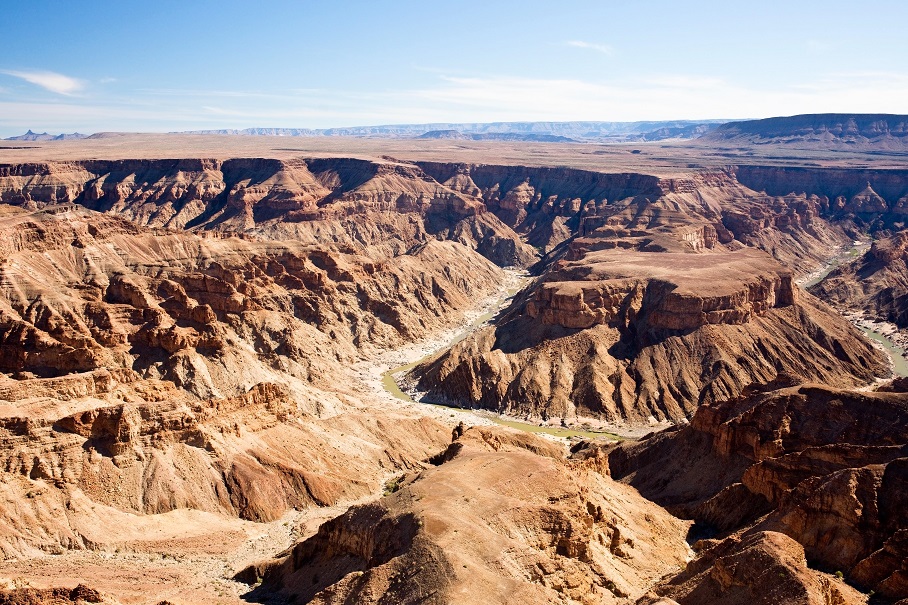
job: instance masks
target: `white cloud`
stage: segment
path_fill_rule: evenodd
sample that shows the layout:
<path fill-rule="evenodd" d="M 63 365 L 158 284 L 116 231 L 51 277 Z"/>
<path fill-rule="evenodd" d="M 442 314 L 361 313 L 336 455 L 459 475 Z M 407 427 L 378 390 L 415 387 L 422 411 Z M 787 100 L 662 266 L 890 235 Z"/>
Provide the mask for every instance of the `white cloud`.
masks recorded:
<path fill-rule="evenodd" d="M 577 40 L 572 40 L 564 43 L 568 46 L 596 51 L 603 54 L 610 56 L 614 54 L 614 49 L 610 45 L 598 43 L 593 43 Z"/>
<path fill-rule="evenodd" d="M 422 88 L 380 91 L 288 90 L 275 94 L 234 91 L 166 91 L 155 94 L 139 90 L 128 96 L 101 100 L 72 96 L 56 103 L 37 103 L 4 95 L 0 101 L 0 133 L 17 134 L 27 128 L 57 132 L 94 132 L 107 130 L 150 131 L 192 130 L 205 128 L 286 127 L 327 127 L 405 123 L 522 121 L 624 121 L 723 118 L 757 118 L 805 113 L 904 113 L 904 99 L 908 98 L 908 74 L 879 72 L 828 73 L 787 87 L 768 87 L 745 81 L 734 81 L 694 74 L 645 74 L 637 78 L 596 82 L 577 79 L 540 79 L 509 77 L 440 77 L 434 85 Z"/>
<path fill-rule="evenodd" d="M 824 55 L 833 49 L 833 46 L 829 42 L 816 39 L 808 39 L 805 43 L 807 50 L 813 54 Z"/>
<path fill-rule="evenodd" d="M 794 87 L 765 88 L 735 83 L 712 77 L 674 75 L 663 77 L 656 76 L 612 83 L 598 83 L 571 79 L 557 80 L 513 78 L 446 78 L 442 86 L 409 93 L 410 101 L 420 98 L 437 113 L 462 116 L 471 115 L 468 121 L 527 120 L 603 120 L 626 121 L 646 120 L 764 117 L 809 113 L 838 112 L 871 113 L 877 112 L 904 113 L 904 99 L 908 97 L 908 76 L 901 74 L 832 74 Z"/>
<path fill-rule="evenodd" d="M 73 96 L 84 88 L 84 83 L 80 80 L 58 73 L 47 71 L 26 71 L 4 70 L 0 73 L 19 78 L 58 94 L 69 96 Z"/>

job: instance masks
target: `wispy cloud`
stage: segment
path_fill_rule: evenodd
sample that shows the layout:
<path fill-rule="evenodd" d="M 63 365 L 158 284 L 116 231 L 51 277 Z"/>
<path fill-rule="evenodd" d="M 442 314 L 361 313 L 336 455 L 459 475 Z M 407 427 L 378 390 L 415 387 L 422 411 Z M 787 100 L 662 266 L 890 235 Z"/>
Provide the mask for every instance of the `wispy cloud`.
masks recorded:
<path fill-rule="evenodd" d="M 577 40 L 571 40 L 564 43 L 568 46 L 591 50 L 610 56 L 614 55 L 614 48 L 607 44 L 593 43 Z"/>
<path fill-rule="evenodd" d="M 207 128 L 284 127 L 324 127 L 404 123 L 596 120 L 617 121 L 762 117 L 823 112 L 904 113 L 904 99 L 908 98 L 908 74 L 869 71 L 818 75 L 806 81 L 783 87 L 762 87 L 745 80 L 734 81 L 703 74 L 647 74 L 628 79 L 592 81 L 577 79 L 536 79 L 507 76 L 442 77 L 421 88 L 357 91 L 325 89 L 287 90 L 271 95 L 246 91 L 166 91 L 162 92 L 132 91 L 127 95 L 72 96 L 39 102 L 15 98 L 15 88 L 0 98 L 0 137 L 19 133 L 27 129 L 54 132 L 95 132 L 107 130 L 146 131 L 194 130 Z"/>
<path fill-rule="evenodd" d="M 804 43 L 808 51 L 815 54 L 824 55 L 833 49 L 833 45 L 828 42 L 816 39 L 809 39 Z"/>
<path fill-rule="evenodd" d="M 606 120 L 627 121 L 640 120 L 761 117 L 802 113 L 843 112 L 867 113 L 872 112 L 899 113 L 908 95 L 908 75 L 871 73 L 822 77 L 798 86 L 771 88 L 760 88 L 708 76 L 690 75 L 652 76 L 633 80 L 604 83 L 567 79 L 559 80 L 512 78 L 444 78 L 444 85 L 408 93 L 410 100 L 451 116 L 480 115 L 479 121 L 516 120 Z"/>
<path fill-rule="evenodd" d="M 28 71 L 2 70 L 1 73 L 21 79 L 55 93 L 67 96 L 74 96 L 84 88 L 84 82 L 78 79 L 54 72 L 48 71 Z"/>

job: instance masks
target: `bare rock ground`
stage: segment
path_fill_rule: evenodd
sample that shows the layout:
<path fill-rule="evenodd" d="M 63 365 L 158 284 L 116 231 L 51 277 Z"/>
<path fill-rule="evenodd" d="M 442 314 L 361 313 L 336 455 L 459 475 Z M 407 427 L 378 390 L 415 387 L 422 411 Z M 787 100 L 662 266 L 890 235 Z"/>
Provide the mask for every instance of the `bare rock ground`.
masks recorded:
<path fill-rule="evenodd" d="M 900 394 L 857 394 L 849 389 L 885 370 L 876 353 L 847 324 L 791 285 L 865 225 L 896 225 L 905 184 L 900 172 L 749 165 L 690 170 L 686 161 L 701 152 L 647 149 L 631 158 L 653 168 L 652 174 L 560 168 L 487 165 L 470 146 L 460 164 L 423 149 L 403 160 L 372 153 L 362 159 L 281 152 L 274 158 L 176 153 L 177 160 L 125 159 L 111 140 L 86 144 L 109 159 L 60 157 L 0 166 L 0 225 L 0 438 L 3 442 L 0 481 L 1 546 L 12 599 L 94 599 L 128 602 L 237 602 L 246 588 L 228 578 L 265 582 L 247 598 L 278 594 L 325 602 L 435 599 L 439 602 L 629 602 L 656 598 L 682 603 L 758 601 L 768 578 L 752 569 L 792 575 L 772 597 L 777 602 L 854 602 L 863 598 L 820 567 L 895 600 L 904 588 L 902 438 L 852 416 L 854 408 L 899 416 Z M 367 380 L 387 352 L 438 336 L 501 287 L 501 265 L 529 265 L 538 251 L 546 255 L 533 271 L 543 276 L 498 322 L 459 345 L 446 395 L 457 401 L 509 380 L 513 409 L 523 415 L 572 417 L 565 400 L 646 426 L 648 415 L 692 424 L 618 449 L 597 444 L 576 447 L 569 460 L 555 442 L 479 426 L 450 437 L 450 418 L 374 396 Z M 689 527 L 656 504 L 718 533 L 696 545 L 702 556 L 685 569 Z M 763 383 L 782 380 L 788 372 L 793 381 L 824 380 L 827 387 L 797 387 L 759 399 Z M 598 167 L 618 156 L 588 148 L 578 164 Z M 585 366 L 591 355 L 623 366 L 623 374 Z M 654 501 L 607 477 L 610 470 Z M 707 465 L 694 474 L 684 462 Z"/>
<path fill-rule="evenodd" d="M 643 593 L 643 587 L 686 563 L 690 552 L 683 538 L 686 526 L 625 487 L 610 480 L 590 465 L 565 461 L 563 447 L 535 436 L 492 427 L 458 428 L 448 449 L 431 460 L 437 466 L 400 478 L 392 492 L 376 503 L 355 507 L 320 528 L 317 534 L 272 563 L 264 563 L 246 574 L 263 577 L 263 584 L 250 595 L 254 601 L 273 593 L 314 603 L 416 603 L 623 603 Z"/>

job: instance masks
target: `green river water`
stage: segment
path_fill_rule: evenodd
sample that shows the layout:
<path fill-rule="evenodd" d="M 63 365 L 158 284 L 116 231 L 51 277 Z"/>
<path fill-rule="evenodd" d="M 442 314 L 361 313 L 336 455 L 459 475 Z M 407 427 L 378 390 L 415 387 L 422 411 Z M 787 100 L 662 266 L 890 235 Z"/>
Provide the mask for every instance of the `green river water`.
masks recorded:
<path fill-rule="evenodd" d="M 410 395 L 401 389 L 394 375 L 408 372 L 421 363 L 437 355 L 438 351 L 449 348 L 466 338 L 477 329 L 493 318 L 513 297 L 519 289 L 512 289 L 488 312 L 479 317 L 443 347 L 426 355 L 417 361 L 391 368 L 382 375 L 382 385 L 387 392 L 396 398 L 408 402 L 414 402 Z M 473 413 L 487 419 L 496 424 L 528 432 L 546 434 L 564 438 L 578 437 L 587 438 L 608 437 L 614 439 L 622 439 L 617 435 L 602 431 L 584 430 L 533 424 L 513 419 L 504 418 L 490 412 L 469 410 L 440 404 L 424 403 L 424 404 L 449 410 L 452 416 L 461 413 Z"/>
<path fill-rule="evenodd" d="M 881 345 L 892 360 L 894 374 L 901 377 L 908 376 L 908 361 L 905 357 L 905 351 L 884 335 L 870 328 L 857 326 L 865 335 L 869 339 Z M 816 276 L 800 286 L 805 290 L 819 283 L 841 264 L 849 261 L 861 255 L 870 247 L 871 243 L 864 241 L 857 244 L 833 258 L 826 265 Z"/>
<path fill-rule="evenodd" d="M 902 378 L 908 376 L 908 362 L 904 355 L 904 350 L 893 343 L 889 338 L 870 328 L 859 327 L 859 329 L 870 339 L 880 344 L 885 350 L 892 360 L 893 364 L 893 373 Z"/>

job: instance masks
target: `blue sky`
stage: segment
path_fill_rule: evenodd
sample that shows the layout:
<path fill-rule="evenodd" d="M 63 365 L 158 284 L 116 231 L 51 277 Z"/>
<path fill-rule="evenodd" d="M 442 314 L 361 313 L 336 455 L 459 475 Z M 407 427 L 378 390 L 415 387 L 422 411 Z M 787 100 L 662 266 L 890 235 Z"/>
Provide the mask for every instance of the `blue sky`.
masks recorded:
<path fill-rule="evenodd" d="M 904 33 L 908 4 L 902 1 L 824 2 L 790 0 L 786 2 L 550 1 L 310 1 L 139 1 L 0 0 L 0 137 L 32 130 L 53 132 L 150 131 L 253 127 L 323 127 L 394 123 L 523 120 L 644 120 L 760 117 L 831 111 L 908 113 L 908 37 Z"/>

